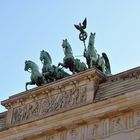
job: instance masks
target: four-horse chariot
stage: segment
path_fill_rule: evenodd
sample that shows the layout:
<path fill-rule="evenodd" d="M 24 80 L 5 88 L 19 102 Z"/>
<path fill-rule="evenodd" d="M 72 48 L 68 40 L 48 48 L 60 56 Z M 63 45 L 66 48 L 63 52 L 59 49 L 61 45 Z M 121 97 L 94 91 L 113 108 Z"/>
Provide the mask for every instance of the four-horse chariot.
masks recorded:
<path fill-rule="evenodd" d="M 26 83 L 26 91 L 28 85 L 32 85 L 37 84 L 35 85 L 40 86 L 47 83 L 53 82 L 53 81 L 61 79 L 70 75 L 70 73 L 66 72 L 65 72 L 63 68 L 68 68 L 71 73 L 73 74 L 84 71 L 88 68 L 96 68 L 98 69 L 106 75 L 109 76 L 111 75 L 111 71 L 110 64 L 109 60 L 106 54 L 107 53 L 102 53 L 102 56 L 100 56 L 95 48 L 95 32 L 94 34 L 92 33 L 90 34 L 89 39 L 88 46 L 86 47 L 85 41 L 87 37 L 87 34 L 85 30 L 87 22 L 85 17 L 85 19 L 81 25 L 81 23 L 78 25 L 73 25 L 80 31 L 79 38 L 82 42 L 83 41 L 85 49 L 84 48 L 83 56 L 84 56 L 86 60 L 86 65 L 85 63 L 80 61 L 80 59 L 75 58 L 70 44 L 67 39 L 63 40 L 62 45 L 63 51 L 64 49 L 64 54 L 63 63 L 58 63 L 58 66 L 52 65 L 52 60 L 50 55 L 47 51 L 43 50 L 40 53 L 40 61 L 43 63 L 42 72 L 39 72 L 39 68 L 38 68 L 37 64 L 30 60 L 26 60 L 25 63 L 25 71 L 29 71 L 30 70 L 31 75 L 30 80 L 31 78 L 31 81 Z"/>

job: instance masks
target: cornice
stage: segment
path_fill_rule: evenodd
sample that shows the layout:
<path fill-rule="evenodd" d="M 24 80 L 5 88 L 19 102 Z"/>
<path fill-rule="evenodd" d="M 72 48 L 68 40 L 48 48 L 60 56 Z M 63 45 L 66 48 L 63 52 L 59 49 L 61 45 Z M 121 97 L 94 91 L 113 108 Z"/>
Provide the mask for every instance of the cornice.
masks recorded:
<path fill-rule="evenodd" d="M 29 100 L 30 98 L 34 98 L 33 99 L 42 94 L 47 93 L 50 91 L 59 90 L 63 89 L 65 87 L 72 85 L 74 85 L 82 81 L 83 79 L 83 81 L 88 80 L 93 80 L 97 83 L 99 84 L 100 83 L 106 81 L 106 76 L 98 70 L 96 69 L 90 69 L 73 75 L 71 76 L 69 76 L 60 80 L 52 82 L 36 88 L 23 92 L 9 97 L 10 98 L 1 102 L 2 105 L 6 107 L 5 108 L 9 109 L 10 108 L 14 106 L 12 105 L 16 102 L 17 104 L 17 102 L 21 104 L 24 102 L 26 101 L 24 100 Z"/>

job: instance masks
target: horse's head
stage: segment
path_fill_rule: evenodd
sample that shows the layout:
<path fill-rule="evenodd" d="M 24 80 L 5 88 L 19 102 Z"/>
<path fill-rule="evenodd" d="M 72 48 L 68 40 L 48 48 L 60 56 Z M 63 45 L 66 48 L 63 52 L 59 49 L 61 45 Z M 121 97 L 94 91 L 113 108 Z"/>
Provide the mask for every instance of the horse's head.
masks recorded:
<path fill-rule="evenodd" d="M 42 63 L 45 58 L 45 51 L 43 50 L 41 51 L 40 52 L 40 60 Z"/>
<path fill-rule="evenodd" d="M 72 49 L 67 39 L 65 39 L 64 41 L 63 39 L 62 46 L 62 47 L 66 56 L 67 55 L 69 54 L 72 55 L 73 53 L 72 54 Z"/>
<path fill-rule="evenodd" d="M 37 70 L 39 69 L 37 65 L 37 63 L 36 65 L 33 61 L 29 60 L 26 60 L 25 63 L 24 71 L 25 69 L 25 71 L 34 70 L 32 69 Z"/>
<path fill-rule="evenodd" d="M 69 43 L 67 39 L 63 40 L 62 44 L 62 48 L 64 48 L 64 49 L 68 47 L 69 45 Z"/>
<path fill-rule="evenodd" d="M 27 71 L 31 68 L 31 61 L 30 60 L 26 60 L 25 63 L 25 65 L 24 70 Z"/>
<path fill-rule="evenodd" d="M 95 37 L 96 33 L 92 33 L 92 31 L 89 38 L 89 43 L 90 45 L 94 45 L 95 41 Z"/>
<path fill-rule="evenodd" d="M 50 57 L 49 53 L 43 50 L 40 52 L 40 59 L 42 63 L 47 62 L 45 63 L 51 64 L 52 62 L 51 55 Z"/>

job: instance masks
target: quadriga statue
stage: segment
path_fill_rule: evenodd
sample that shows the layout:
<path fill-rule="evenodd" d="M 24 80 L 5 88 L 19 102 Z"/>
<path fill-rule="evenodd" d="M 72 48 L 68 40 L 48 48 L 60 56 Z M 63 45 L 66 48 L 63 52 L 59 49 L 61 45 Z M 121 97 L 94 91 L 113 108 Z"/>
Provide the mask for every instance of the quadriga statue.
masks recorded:
<path fill-rule="evenodd" d="M 30 85 L 35 85 L 40 86 L 46 83 L 46 82 L 42 74 L 42 73 L 39 72 L 39 68 L 38 68 L 37 64 L 30 60 L 26 60 L 25 63 L 25 65 L 24 70 L 30 72 L 31 74 L 30 79 L 32 80 L 30 82 L 26 82 L 25 87 L 26 90 L 28 90 L 27 86 Z"/>
<path fill-rule="evenodd" d="M 85 63 L 82 62 L 78 59 L 76 59 L 74 58 L 71 46 L 66 38 L 64 41 L 63 39 L 62 46 L 62 47 L 64 51 L 64 55 L 65 55 L 63 59 L 63 63 L 59 63 L 58 66 L 63 66 L 61 67 L 69 68 L 69 69 L 73 74 L 76 73 L 86 70 L 87 68 L 85 64 Z"/>
<path fill-rule="evenodd" d="M 95 36 L 96 34 L 91 33 L 89 38 L 89 42 L 87 48 L 85 48 L 84 52 L 84 56 L 86 59 L 86 63 L 87 61 L 88 68 L 93 68 L 95 67 L 102 71 L 104 74 L 108 76 L 111 75 L 111 69 L 109 60 L 106 54 L 107 53 L 102 53 L 102 56 L 101 56 L 98 54 L 96 49 L 95 48 Z"/>
<path fill-rule="evenodd" d="M 56 80 L 61 79 L 65 77 L 71 75 L 69 74 L 62 69 L 54 65 L 52 65 L 52 60 L 50 54 L 46 51 L 42 50 L 40 53 L 40 59 L 43 64 L 42 73 L 45 78 L 47 82 L 51 82 Z"/>

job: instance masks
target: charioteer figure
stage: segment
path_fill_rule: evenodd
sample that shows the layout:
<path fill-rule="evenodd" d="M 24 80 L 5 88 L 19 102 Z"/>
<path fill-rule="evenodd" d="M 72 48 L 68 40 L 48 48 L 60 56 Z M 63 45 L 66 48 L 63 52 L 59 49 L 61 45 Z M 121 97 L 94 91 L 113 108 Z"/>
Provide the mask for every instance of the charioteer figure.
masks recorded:
<path fill-rule="evenodd" d="M 96 49 L 95 48 L 95 37 L 96 33 L 91 33 L 89 37 L 89 40 L 87 48 L 86 45 L 85 41 L 87 38 L 87 32 L 85 30 L 87 25 L 87 21 L 86 17 L 82 23 L 79 23 L 79 25 L 74 25 L 76 29 L 80 31 L 79 38 L 82 42 L 83 41 L 85 49 L 84 50 L 83 56 L 86 58 L 86 63 L 87 61 L 88 68 L 96 68 L 103 72 L 104 74 L 108 76 L 111 75 L 111 69 L 109 60 L 106 53 L 102 53 L 101 57 L 99 54 L 98 54 Z"/>

